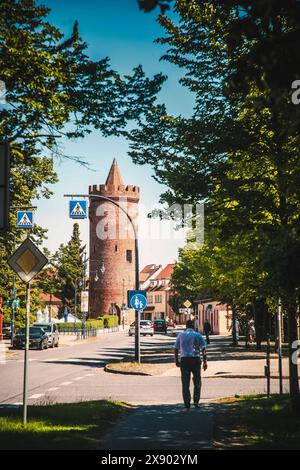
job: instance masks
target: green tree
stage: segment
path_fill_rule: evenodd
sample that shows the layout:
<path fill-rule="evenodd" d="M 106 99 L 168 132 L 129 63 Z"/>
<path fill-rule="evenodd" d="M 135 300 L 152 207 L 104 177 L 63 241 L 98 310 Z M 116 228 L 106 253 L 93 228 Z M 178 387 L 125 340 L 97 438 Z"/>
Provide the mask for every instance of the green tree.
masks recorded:
<path fill-rule="evenodd" d="M 79 226 L 76 222 L 73 227 L 73 232 L 70 241 L 65 245 L 61 245 L 54 256 L 55 264 L 57 271 L 57 278 L 63 302 L 63 307 L 67 307 L 69 312 L 75 313 L 75 297 L 76 299 L 76 304 L 79 305 L 80 295 L 80 288 L 82 287 L 83 271 L 83 253 L 85 248 L 82 244 L 80 237 Z"/>
<path fill-rule="evenodd" d="M 59 144 L 61 138 L 72 139 L 82 137 L 91 132 L 92 127 L 101 130 L 103 134 L 118 133 L 130 119 L 139 119 L 141 114 L 155 100 L 155 96 L 164 80 L 163 76 L 157 75 L 151 80 L 147 79 L 140 66 L 134 69 L 132 75 L 121 78 L 119 74 L 111 69 L 108 57 L 95 61 L 91 60 L 86 53 L 87 45 L 80 37 L 78 23 L 74 23 L 72 34 L 65 38 L 61 31 L 48 21 L 50 9 L 33 0 L 2 0 L 0 7 L 0 80 L 5 83 L 7 104 L 0 107 L 0 140 L 9 142 L 12 155 L 11 186 L 10 203 L 12 208 L 10 216 L 11 229 L 5 234 L 0 236 L 0 295 L 7 299 L 13 283 L 13 272 L 8 268 L 7 259 L 25 237 L 25 231 L 15 229 L 16 221 L 14 206 L 31 205 L 35 198 L 52 196 L 48 186 L 58 180 L 53 168 L 53 158 L 58 156 L 72 159 L 82 164 L 87 164 L 81 156 L 63 154 Z M 37 243 L 42 243 L 46 231 L 36 225 L 31 235 Z M 137 92 L 140 81 L 144 84 L 142 93 Z"/>
<path fill-rule="evenodd" d="M 151 107 L 140 126 L 127 134 L 132 148 L 130 154 L 136 163 L 153 165 L 157 179 L 170 188 L 161 196 L 164 202 L 206 202 L 206 214 L 210 225 L 220 230 L 220 238 L 223 243 L 234 242 L 237 236 L 250 238 L 252 247 L 259 246 L 259 258 L 255 264 L 259 273 L 265 273 L 264 286 L 270 294 L 282 298 L 288 313 L 290 354 L 290 387 L 292 404 L 296 412 L 300 410 L 299 388 L 297 366 L 292 360 L 292 345 L 297 338 L 296 317 L 296 301 L 300 283 L 299 263 L 292 261 L 300 258 L 299 217 L 299 108 L 291 104 L 291 84 L 299 72 L 299 56 L 295 46 L 299 34 L 300 3 L 294 0 L 285 2 L 263 1 L 198 1 L 176 0 L 175 9 L 179 15 L 179 22 L 175 23 L 165 16 L 159 17 L 166 34 L 159 42 L 170 47 L 162 58 L 183 69 L 184 75 L 180 82 L 195 95 L 194 114 L 189 118 L 169 116 L 164 105 Z M 264 287 L 258 294 L 258 301 L 266 295 Z"/>

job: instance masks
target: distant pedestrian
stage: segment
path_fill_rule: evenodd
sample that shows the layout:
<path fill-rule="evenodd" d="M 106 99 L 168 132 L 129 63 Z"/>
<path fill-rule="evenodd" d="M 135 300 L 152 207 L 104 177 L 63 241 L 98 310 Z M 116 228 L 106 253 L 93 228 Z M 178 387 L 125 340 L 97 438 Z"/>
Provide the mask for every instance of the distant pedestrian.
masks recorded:
<path fill-rule="evenodd" d="M 190 384 L 191 373 L 193 377 L 194 391 L 193 398 L 195 407 L 198 408 L 200 399 L 201 389 L 201 362 L 200 353 L 202 350 L 203 362 L 203 369 L 206 370 L 207 368 L 206 343 L 202 335 L 195 331 L 194 323 L 191 319 L 186 322 L 186 330 L 178 335 L 175 345 L 175 356 L 176 366 L 181 368 L 181 372 L 182 390 L 184 403 L 185 407 L 189 410 L 191 401 Z"/>
<path fill-rule="evenodd" d="M 203 330 L 206 337 L 206 343 L 209 344 L 210 344 L 210 340 L 209 336 L 212 332 L 212 330 L 211 325 L 207 319 L 206 320 L 204 324 L 203 329 Z"/>
<path fill-rule="evenodd" d="M 255 339 L 256 330 L 255 329 L 255 324 L 253 319 L 252 318 L 249 322 L 248 326 L 249 330 L 249 343 L 252 344 L 254 343 Z"/>

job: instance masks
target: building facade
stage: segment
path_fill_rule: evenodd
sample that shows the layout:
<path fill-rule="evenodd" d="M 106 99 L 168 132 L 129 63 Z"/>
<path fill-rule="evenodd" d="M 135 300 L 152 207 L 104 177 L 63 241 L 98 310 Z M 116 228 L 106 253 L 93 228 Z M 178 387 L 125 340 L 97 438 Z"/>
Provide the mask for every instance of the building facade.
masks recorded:
<path fill-rule="evenodd" d="M 199 331 L 203 333 L 203 327 L 206 320 L 208 320 L 212 328 L 213 334 L 220 335 L 228 335 L 230 332 L 232 313 L 228 306 L 216 301 L 209 299 L 197 299 L 195 302 L 196 306 L 195 310 L 196 316 L 196 322 L 197 322 Z"/>
<path fill-rule="evenodd" d="M 127 301 L 127 290 L 135 288 L 135 243 L 133 229 L 126 215 L 111 202 L 91 197 L 89 214 L 90 224 L 89 283 L 89 318 L 95 318 L 107 314 L 117 314 L 121 322 L 121 308 Z M 111 167 L 105 184 L 89 186 L 89 194 L 110 198 L 123 207 L 136 224 L 138 213 L 138 205 L 140 197 L 140 190 L 138 186 L 130 185 L 125 186 L 122 179 L 116 160 L 114 160 Z M 125 316 L 127 324 L 132 320 L 133 316 L 129 310 Z"/>
<path fill-rule="evenodd" d="M 153 266 L 153 271 L 147 280 L 144 281 L 144 288 L 147 293 L 147 307 L 142 314 L 142 318 L 151 320 L 160 319 L 165 319 L 168 321 L 175 320 L 175 314 L 168 302 L 174 293 L 174 291 L 171 282 L 171 277 L 175 264 L 168 264 L 163 270 L 160 265 L 147 265 L 140 274 L 141 276 L 144 270 L 151 271 L 151 267 Z M 155 266 L 158 268 L 154 271 Z"/>

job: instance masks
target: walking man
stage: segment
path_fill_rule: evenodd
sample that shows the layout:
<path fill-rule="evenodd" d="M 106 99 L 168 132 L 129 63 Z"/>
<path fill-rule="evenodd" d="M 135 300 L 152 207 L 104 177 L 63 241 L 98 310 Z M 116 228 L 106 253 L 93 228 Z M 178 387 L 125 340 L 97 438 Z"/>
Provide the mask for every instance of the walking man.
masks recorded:
<path fill-rule="evenodd" d="M 191 319 L 186 322 L 186 330 L 178 335 L 175 345 L 175 356 L 176 366 L 181 368 L 182 391 L 183 395 L 184 405 L 189 410 L 191 401 L 190 384 L 191 373 L 193 377 L 194 391 L 193 398 L 195 407 L 198 408 L 200 399 L 201 387 L 201 364 L 200 351 L 202 351 L 203 361 L 203 370 L 205 371 L 207 368 L 206 343 L 201 334 L 195 331 L 194 323 Z M 179 354 L 180 356 L 180 362 L 179 359 Z"/>
<path fill-rule="evenodd" d="M 210 340 L 209 336 L 212 332 L 211 324 L 209 323 L 208 319 L 206 319 L 203 327 L 203 330 L 206 337 L 206 343 L 207 345 L 210 344 Z"/>

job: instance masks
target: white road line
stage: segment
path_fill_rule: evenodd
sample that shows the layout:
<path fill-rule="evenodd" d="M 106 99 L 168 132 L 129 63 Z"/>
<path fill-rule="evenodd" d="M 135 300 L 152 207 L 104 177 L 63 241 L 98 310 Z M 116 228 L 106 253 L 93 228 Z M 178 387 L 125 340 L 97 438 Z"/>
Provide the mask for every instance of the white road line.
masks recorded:
<path fill-rule="evenodd" d="M 82 380 L 84 377 L 78 377 L 73 380 L 77 381 Z"/>
<path fill-rule="evenodd" d="M 46 392 L 50 392 L 55 391 L 59 389 L 59 387 L 53 387 L 48 389 L 47 388 Z"/>
<path fill-rule="evenodd" d="M 93 373 L 89 373 L 84 375 L 87 377 L 95 376 L 97 374 Z"/>
<path fill-rule="evenodd" d="M 68 382 L 64 382 L 59 385 L 61 386 L 66 386 L 72 384 L 72 382 L 70 381 Z"/>
<path fill-rule="evenodd" d="M 29 397 L 29 399 L 37 399 L 45 395 L 43 394 L 45 393 L 40 393 L 42 394 L 35 394 Z"/>
<path fill-rule="evenodd" d="M 17 402 L 12 404 L 15 406 L 21 406 L 24 404 L 21 402 Z"/>

